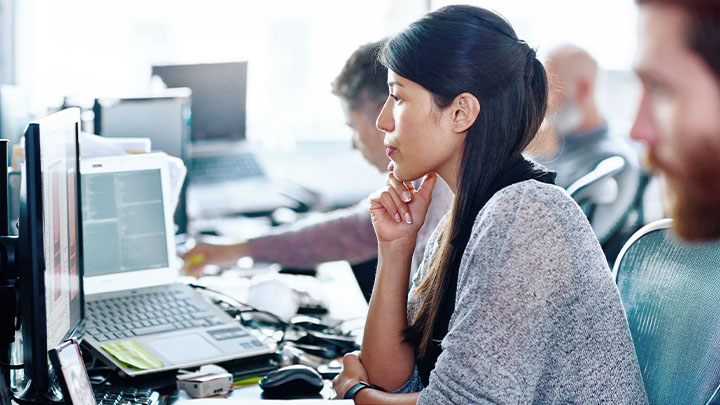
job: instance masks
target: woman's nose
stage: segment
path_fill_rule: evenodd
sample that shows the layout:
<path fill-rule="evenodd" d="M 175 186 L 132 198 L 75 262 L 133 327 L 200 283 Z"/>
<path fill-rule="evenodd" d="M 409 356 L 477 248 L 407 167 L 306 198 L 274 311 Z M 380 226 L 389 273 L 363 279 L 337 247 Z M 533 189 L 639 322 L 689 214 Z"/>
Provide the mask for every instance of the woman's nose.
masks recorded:
<path fill-rule="evenodd" d="M 376 121 L 376 125 L 377 129 L 383 132 L 388 133 L 394 131 L 394 122 L 392 112 L 392 108 L 391 99 L 389 96 L 378 116 Z"/>

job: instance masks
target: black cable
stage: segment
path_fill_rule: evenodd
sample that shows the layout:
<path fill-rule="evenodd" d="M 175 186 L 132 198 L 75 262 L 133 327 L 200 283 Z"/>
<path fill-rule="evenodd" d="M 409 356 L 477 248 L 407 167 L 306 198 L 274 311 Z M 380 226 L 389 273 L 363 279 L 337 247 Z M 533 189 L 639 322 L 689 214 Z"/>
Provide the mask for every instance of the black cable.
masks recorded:
<path fill-rule="evenodd" d="M 0 367 L 1 367 L 12 370 L 17 370 L 22 369 L 24 368 L 24 364 L 14 365 L 10 364 L 0 361 Z"/>
<path fill-rule="evenodd" d="M 337 343 L 318 337 L 313 329 L 302 325 L 298 325 L 285 321 L 277 315 L 265 310 L 261 310 L 251 305 L 238 300 L 226 293 L 200 285 L 190 283 L 190 287 L 207 291 L 216 294 L 222 298 L 226 298 L 226 300 L 220 300 L 236 310 L 240 319 L 241 324 L 248 326 L 247 322 L 242 316 L 243 313 L 256 313 L 265 315 L 275 320 L 276 325 L 273 325 L 277 330 L 282 332 L 282 337 L 278 340 L 263 334 L 267 337 L 276 340 L 276 344 L 279 346 L 286 342 L 287 328 L 290 328 L 294 330 L 303 331 L 317 339 L 325 342 L 334 346 L 339 347 Z M 335 325 L 320 324 L 324 327 L 332 334 L 340 336 L 349 336 L 337 327 L 352 320 L 362 319 L 362 317 L 358 317 L 340 321 Z M 249 308 L 246 310 L 238 308 L 234 303 Z M 294 342 L 288 340 L 287 342 Z"/>

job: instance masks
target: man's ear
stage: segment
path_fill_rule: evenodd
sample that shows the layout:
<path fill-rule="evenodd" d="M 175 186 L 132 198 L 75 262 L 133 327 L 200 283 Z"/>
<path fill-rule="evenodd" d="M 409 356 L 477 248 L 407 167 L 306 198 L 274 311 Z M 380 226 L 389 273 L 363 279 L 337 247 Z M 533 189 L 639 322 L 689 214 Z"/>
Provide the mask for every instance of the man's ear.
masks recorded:
<path fill-rule="evenodd" d="M 460 133 L 466 132 L 474 123 L 480 111 L 480 104 L 476 97 L 470 93 L 465 92 L 458 95 L 450 106 L 451 118 L 452 120 L 451 125 L 453 132 Z"/>

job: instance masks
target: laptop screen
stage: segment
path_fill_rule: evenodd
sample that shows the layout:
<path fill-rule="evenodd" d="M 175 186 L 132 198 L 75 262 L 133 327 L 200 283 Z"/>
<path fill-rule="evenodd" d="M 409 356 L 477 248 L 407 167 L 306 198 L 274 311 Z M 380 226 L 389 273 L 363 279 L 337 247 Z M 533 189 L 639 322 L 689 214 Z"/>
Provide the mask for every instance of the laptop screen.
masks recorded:
<path fill-rule="evenodd" d="M 161 173 L 160 169 L 92 173 L 84 173 L 82 179 L 83 248 L 85 276 L 91 276 L 150 269 L 165 268 L 169 266 L 165 217 Z"/>
<path fill-rule="evenodd" d="M 240 62 L 153 66 L 152 71 L 153 76 L 159 76 L 168 87 L 188 87 L 192 89 L 192 141 L 212 141 L 216 140 L 233 141 L 244 140 L 246 135 L 246 116 L 247 76 L 248 62 Z"/>

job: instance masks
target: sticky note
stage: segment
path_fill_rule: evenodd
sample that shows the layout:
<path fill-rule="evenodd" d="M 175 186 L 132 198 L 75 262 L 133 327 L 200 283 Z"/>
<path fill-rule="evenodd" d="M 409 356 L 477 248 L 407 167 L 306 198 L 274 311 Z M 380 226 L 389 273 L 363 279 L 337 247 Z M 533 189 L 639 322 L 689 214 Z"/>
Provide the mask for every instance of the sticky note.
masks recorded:
<path fill-rule="evenodd" d="M 164 366 L 163 363 L 136 341 L 124 341 L 120 342 L 110 343 L 101 346 L 101 348 L 110 354 L 120 362 L 129 367 L 139 370 L 155 369 Z"/>

